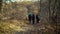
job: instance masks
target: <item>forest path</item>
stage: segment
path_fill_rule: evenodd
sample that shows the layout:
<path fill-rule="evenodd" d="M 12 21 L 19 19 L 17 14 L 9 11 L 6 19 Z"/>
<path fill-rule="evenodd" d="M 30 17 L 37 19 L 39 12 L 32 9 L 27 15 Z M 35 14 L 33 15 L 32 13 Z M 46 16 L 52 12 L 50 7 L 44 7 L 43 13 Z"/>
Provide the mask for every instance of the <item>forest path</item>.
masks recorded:
<path fill-rule="evenodd" d="M 10 20 L 7 21 L 2 23 L 1 21 L 0 27 L 1 25 L 5 27 L 2 27 L 3 30 L 7 30 L 4 32 L 8 31 L 8 33 L 13 34 L 24 34 L 22 33 L 26 34 L 30 34 L 31 32 L 31 34 L 36 33 L 34 34 L 40 33 L 41 34 L 43 30 L 43 32 L 44 32 L 48 30 L 54 30 L 53 26 L 52 28 L 50 24 L 44 23 L 42 22 L 41 24 L 41 22 L 36 24 L 32 24 L 25 22 L 27 21 L 21 20 L 11 20 L 9 21 Z"/>
<path fill-rule="evenodd" d="M 20 21 L 20 20 L 12 20 L 13 22 L 15 22 L 14 25 L 16 24 L 17 28 L 16 31 L 20 32 L 20 31 L 24 31 L 25 33 L 31 33 L 31 32 L 34 33 L 35 32 L 35 34 L 37 34 L 40 31 L 41 34 L 43 29 L 43 31 L 47 31 L 49 29 L 49 30 L 54 30 L 54 28 L 49 24 L 48 23 L 44 23 L 44 22 L 36 23 L 36 24 L 31 24 L 31 23 L 28 23 L 25 21 L 22 20 Z M 20 28 L 18 26 L 20 26 Z M 19 25 L 17 26 L 17 25 Z"/>

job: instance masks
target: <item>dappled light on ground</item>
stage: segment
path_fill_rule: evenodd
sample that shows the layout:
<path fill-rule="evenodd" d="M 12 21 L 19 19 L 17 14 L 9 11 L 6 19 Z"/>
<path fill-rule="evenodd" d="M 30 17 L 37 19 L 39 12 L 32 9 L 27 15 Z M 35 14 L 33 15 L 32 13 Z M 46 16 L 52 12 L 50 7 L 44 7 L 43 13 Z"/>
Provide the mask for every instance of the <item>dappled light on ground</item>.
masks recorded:
<path fill-rule="evenodd" d="M 13 34 L 17 32 L 21 32 L 34 31 L 38 31 L 36 32 L 40 31 L 47 32 L 45 31 L 52 30 L 53 32 L 54 28 L 49 25 L 47 25 L 47 26 L 41 23 L 40 22 L 37 26 L 37 24 L 33 25 L 28 23 L 28 24 L 25 22 L 21 20 L 10 20 L 12 21 L 1 22 L 0 25 L 0 30 L 1 32 L 0 33 L 5 32 L 3 33 L 7 33 L 10 34 L 8 33 L 12 34 L 13 33 Z M 10 33 L 11 31 L 12 33 Z"/>
<path fill-rule="evenodd" d="M 31 25 L 29 25 L 23 22 L 24 21 L 20 22 L 22 21 L 13 20 L 13 22 L 12 23 L 8 22 L 1 22 L 0 27 L 5 33 L 8 29 L 8 33 L 10 30 L 21 32 L 19 31 L 26 31 L 34 29 L 33 28 L 33 26 Z"/>

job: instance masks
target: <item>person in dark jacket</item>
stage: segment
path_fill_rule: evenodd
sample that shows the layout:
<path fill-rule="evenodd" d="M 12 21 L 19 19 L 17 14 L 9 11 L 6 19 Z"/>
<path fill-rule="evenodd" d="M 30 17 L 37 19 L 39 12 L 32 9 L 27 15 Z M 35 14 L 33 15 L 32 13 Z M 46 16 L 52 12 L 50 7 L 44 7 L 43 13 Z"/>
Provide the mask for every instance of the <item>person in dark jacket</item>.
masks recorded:
<path fill-rule="evenodd" d="M 32 14 L 32 24 L 35 24 L 35 16 L 36 15 Z"/>
<path fill-rule="evenodd" d="M 28 20 L 30 24 L 32 21 L 32 13 L 30 13 L 32 12 L 28 13 Z"/>
<path fill-rule="evenodd" d="M 36 23 L 39 23 L 40 18 L 38 14 L 36 14 Z"/>

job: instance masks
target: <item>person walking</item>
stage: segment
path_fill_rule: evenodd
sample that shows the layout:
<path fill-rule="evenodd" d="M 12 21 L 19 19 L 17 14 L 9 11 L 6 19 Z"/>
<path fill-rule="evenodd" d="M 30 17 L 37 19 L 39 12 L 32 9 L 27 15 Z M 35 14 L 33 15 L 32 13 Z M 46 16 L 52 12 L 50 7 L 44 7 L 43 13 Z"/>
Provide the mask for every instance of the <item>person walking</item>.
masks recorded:
<path fill-rule="evenodd" d="M 28 14 L 28 19 L 29 23 L 32 23 L 32 13 L 30 11 Z"/>
<path fill-rule="evenodd" d="M 36 15 L 36 23 L 39 23 L 40 19 L 39 15 L 37 13 Z"/>
<path fill-rule="evenodd" d="M 36 15 L 32 14 L 32 24 L 35 24 L 35 16 Z"/>

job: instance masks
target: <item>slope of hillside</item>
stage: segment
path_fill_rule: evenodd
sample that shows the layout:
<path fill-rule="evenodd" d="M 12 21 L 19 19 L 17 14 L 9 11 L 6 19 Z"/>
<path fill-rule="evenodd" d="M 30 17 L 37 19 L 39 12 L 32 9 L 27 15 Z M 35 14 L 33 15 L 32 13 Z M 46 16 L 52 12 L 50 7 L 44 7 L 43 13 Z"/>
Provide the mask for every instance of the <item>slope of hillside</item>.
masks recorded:
<path fill-rule="evenodd" d="M 1 20 L 0 20 L 0 32 L 1 34 L 55 34 L 56 32 L 55 33 L 56 25 L 52 25 L 52 24 L 48 23 L 48 16 L 47 15 L 48 15 L 48 8 L 45 8 L 44 4 L 43 6 L 41 6 L 42 8 L 41 8 L 42 9 L 40 13 L 41 16 L 40 18 L 40 23 L 32 24 L 28 22 L 28 20 L 26 19 L 28 14 L 28 11 L 32 11 L 33 13 L 37 13 L 39 11 L 39 3 L 37 2 L 37 3 L 33 3 L 33 2 L 22 2 L 22 3 L 17 3 L 15 2 L 15 3 L 10 3 L 10 4 L 3 3 L 3 6 L 2 6 L 2 12 L 1 12 L 1 16 L 0 17 L 1 17 Z M 46 7 L 47 7 L 47 6 Z"/>

